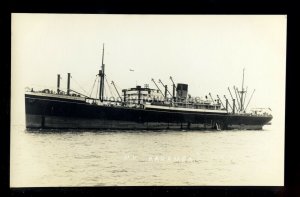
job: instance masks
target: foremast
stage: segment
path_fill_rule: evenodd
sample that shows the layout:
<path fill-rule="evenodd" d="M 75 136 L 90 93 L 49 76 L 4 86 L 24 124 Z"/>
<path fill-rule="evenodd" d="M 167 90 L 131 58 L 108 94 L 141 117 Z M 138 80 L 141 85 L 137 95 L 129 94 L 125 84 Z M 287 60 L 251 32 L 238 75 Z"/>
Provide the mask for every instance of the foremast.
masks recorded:
<path fill-rule="evenodd" d="M 101 69 L 99 70 L 99 74 L 98 74 L 100 78 L 99 91 L 99 98 L 100 102 L 103 102 L 104 98 L 104 88 L 105 72 L 104 56 L 104 42 L 103 45 L 102 56 L 102 60 Z"/>

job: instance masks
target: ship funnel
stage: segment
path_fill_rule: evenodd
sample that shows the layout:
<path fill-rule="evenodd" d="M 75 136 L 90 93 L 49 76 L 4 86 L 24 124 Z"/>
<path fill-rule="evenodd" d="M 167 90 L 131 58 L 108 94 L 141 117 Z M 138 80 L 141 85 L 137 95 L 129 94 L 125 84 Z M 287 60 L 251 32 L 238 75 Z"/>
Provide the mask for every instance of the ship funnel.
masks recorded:
<path fill-rule="evenodd" d="M 187 98 L 188 90 L 188 84 L 184 84 L 178 83 L 176 89 L 176 97 L 178 98 L 185 99 Z"/>

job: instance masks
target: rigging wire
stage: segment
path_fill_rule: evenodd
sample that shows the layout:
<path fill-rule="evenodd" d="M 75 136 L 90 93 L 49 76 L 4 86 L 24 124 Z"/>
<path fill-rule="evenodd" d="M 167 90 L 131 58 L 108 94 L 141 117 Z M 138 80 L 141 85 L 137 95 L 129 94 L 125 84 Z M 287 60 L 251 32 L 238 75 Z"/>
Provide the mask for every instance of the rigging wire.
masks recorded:
<path fill-rule="evenodd" d="M 115 83 L 114 83 L 117 89 L 120 90 L 121 88 Z"/>
<path fill-rule="evenodd" d="M 246 108 L 247 109 L 250 102 L 255 91 L 255 89 L 254 89 L 248 102 L 245 109 L 246 112 Z"/>
<path fill-rule="evenodd" d="M 104 97 L 108 95 L 107 92 L 106 88 L 104 88 Z M 105 84 L 104 85 L 105 87 Z M 103 99 L 104 99 L 104 98 L 103 97 Z"/>
<path fill-rule="evenodd" d="M 243 107 L 245 105 L 247 93 L 248 91 L 248 87 L 247 85 L 245 95 L 243 101 L 244 99 L 243 103 Z M 245 111 L 245 107 L 243 110 Z"/>
<path fill-rule="evenodd" d="M 106 82 L 112 97 L 116 99 L 120 97 L 121 98 L 119 95 L 118 91 L 120 88 L 114 83 L 115 88 L 114 86 L 113 88 L 111 84 L 113 84 L 108 82 L 108 81 L 112 81 L 105 75 Z"/>
<path fill-rule="evenodd" d="M 97 76 L 94 81 L 90 95 L 91 98 L 92 94 L 92 93 L 96 82 L 98 78 Z"/>
<path fill-rule="evenodd" d="M 118 96 L 122 101 L 122 89 L 117 85 L 116 84 L 115 82 L 114 84 L 117 90 L 121 90 L 120 93 L 121 91 L 120 97 L 118 93 Z"/>
<path fill-rule="evenodd" d="M 88 92 L 85 91 L 75 79 L 72 75 L 71 78 L 83 91 L 88 95 Z"/>
<path fill-rule="evenodd" d="M 30 88 L 39 89 L 43 89 L 56 90 L 57 88 L 57 87 L 50 85 L 43 85 L 32 83 L 28 85 Z"/>
<path fill-rule="evenodd" d="M 105 79 L 108 87 L 109 89 L 109 91 L 112 97 L 115 97 L 115 95 L 114 95 L 112 90 L 111 89 L 110 85 L 107 79 L 107 76 Z"/>
<path fill-rule="evenodd" d="M 122 90 L 116 83 L 114 83 L 116 87 L 118 90 Z M 119 91 L 121 92 L 123 91 Z"/>
<path fill-rule="evenodd" d="M 95 98 L 97 99 L 99 87 L 99 85 L 101 84 L 97 83 L 96 92 L 96 94 Z M 97 82 L 99 81 L 99 78 L 95 78 L 98 79 Z M 99 97 L 99 99 L 100 99 L 100 98 Z"/>

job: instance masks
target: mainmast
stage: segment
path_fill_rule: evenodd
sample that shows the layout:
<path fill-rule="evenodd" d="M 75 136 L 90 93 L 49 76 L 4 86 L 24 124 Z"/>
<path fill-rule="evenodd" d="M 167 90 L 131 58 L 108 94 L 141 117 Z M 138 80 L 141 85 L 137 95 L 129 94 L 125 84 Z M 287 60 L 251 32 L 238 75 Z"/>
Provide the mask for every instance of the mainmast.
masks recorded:
<path fill-rule="evenodd" d="M 246 91 L 244 89 L 244 75 L 245 67 L 243 70 L 242 86 L 242 88 L 240 92 L 241 96 L 240 101 L 241 106 L 240 107 L 241 109 L 240 110 L 241 112 L 244 111 L 244 105 L 243 101 L 244 99 L 243 98 L 244 94 Z"/>

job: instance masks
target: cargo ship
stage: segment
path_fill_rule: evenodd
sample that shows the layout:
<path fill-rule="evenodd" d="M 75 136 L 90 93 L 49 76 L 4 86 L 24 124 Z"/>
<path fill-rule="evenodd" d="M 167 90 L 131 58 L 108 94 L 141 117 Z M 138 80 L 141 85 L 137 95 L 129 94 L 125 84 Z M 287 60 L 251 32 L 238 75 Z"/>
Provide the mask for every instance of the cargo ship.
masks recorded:
<path fill-rule="evenodd" d="M 248 90 L 244 88 L 244 69 L 241 89 L 234 87 L 232 91 L 229 87 L 230 99 L 224 95 L 223 101 L 217 94 L 217 98 L 213 98 L 211 94 L 203 98 L 199 97 L 192 97 L 188 92 L 188 84 L 180 83 L 176 84 L 171 76 L 172 88 L 170 92 L 167 86 L 160 79 L 161 89 L 154 79 L 151 79 L 156 88 L 150 88 L 147 84 L 143 87 L 138 85 L 135 87 L 122 90 L 121 95 L 112 80 L 111 84 L 115 90 L 118 96 L 115 98 L 109 98 L 105 97 L 104 92 L 106 76 L 105 72 L 104 55 L 104 46 L 103 44 L 102 61 L 100 69 L 96 76 L 98 80 L 95 80 L 98 86 L 96 96 L 89 96 L 74 90 L 70 89 L 71 74 L 68 72 L 67 90 L 63 91 L 60 87 L 60 75 L 57 76 L 57 89 L 54 91 L 49 89 L 35 90 L 32 88 L 28 88 L 25 93 L 25 102 L 26 124 L 26 129 L 56 129 L 60 130 L 67 129 L 121 130 L 222 130 L 238 129 L 241 130 L 261 130 L 263 126 L 270 123 L 272 117 L 270 109 L 258 108 L 247 111 L 255 89 L 246 103 L 246 98 Z"/>

